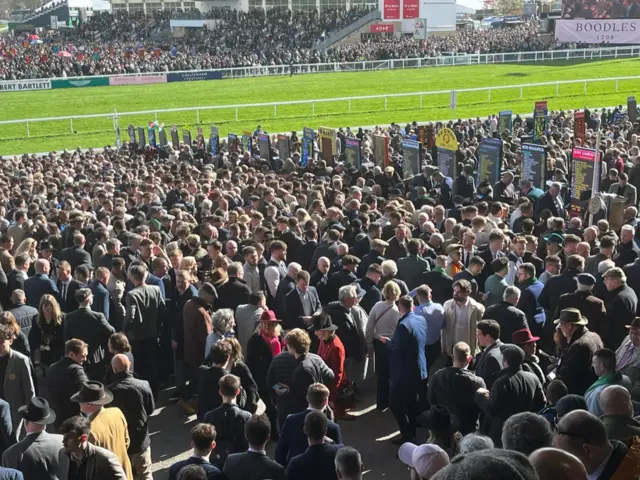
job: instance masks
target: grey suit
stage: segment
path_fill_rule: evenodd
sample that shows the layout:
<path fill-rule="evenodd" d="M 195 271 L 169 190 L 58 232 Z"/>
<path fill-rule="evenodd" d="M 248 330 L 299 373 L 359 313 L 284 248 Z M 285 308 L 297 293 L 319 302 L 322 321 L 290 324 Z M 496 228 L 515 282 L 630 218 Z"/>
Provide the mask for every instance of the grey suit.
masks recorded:
<path fill-rule="evenodd" d="M 627 183 L 621 196 L 625 197 L 627 206 L 637 206 L 637 191 L 636 187 L 628 183 Z M 619 183 L 613 183 L 609 188 L 608 193 L 619 195 L 618 191 L 620 187 L 621 188 Z"/>
<path fill-rule="evenodd" d="M 88 442 L 86 453 L 87 459 L 86 473 L 85 480 L 128 480 L 116 456 L 110 451 L 92 444 Z M 59 479 L 68 479 L 69 466 L 70 462 L 68 455 L 60 448 L 59 455 L 60 472 Z"/>
<path fill-rule="evenodd" d="M 31 399 L 35 396 L 35 390 L 31 373 L 30 362 L 28 357 L 12 349 L 9 354 L 10 355 L 5 373 L 4 384 L 4 399 L 10 404 L 13 432 L 17 432 L 20 424 L 21 420 L 18 410 L 21 406 L 28 404 Z"/>
<path fill-rule="evenodd" d="M 17 469 L 21 471 L 27 479 L 54 480 L 58 480 L 59 466 L 59 453 L 63 446 L 62 439 L 62 435 L 48 433 L 44 431 L 42 432 L 29 434 L 22 440 L 8 449 L 2 456 L 2 466 Z"/>

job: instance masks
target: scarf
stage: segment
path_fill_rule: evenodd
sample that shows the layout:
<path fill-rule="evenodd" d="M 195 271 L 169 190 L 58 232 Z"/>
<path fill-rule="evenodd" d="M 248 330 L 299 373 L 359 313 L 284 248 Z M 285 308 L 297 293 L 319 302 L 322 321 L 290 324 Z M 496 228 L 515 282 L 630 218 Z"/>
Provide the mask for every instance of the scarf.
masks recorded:
<path fill-rule="evenodd" d="M 520 283 L 521 286 L 526 288 L 527 287 L 532 285 L 538 281 L 537 277 L 534 276 L 528 280 Z"/>
<path fill-rule="evenodd" d="M 464 268 L 461 262 L 455 261 L 451 263 L 451 276 L 452 278 L 458 273 L 464 270 Z"/>
<path fill-rule="evenodd" d="M 593 384 L 589 387 L 584 396 L 586 397 L 587 394 L 596 388 L 602 386 L 607 385 L 611 385 L 620 383 L 622 379 L 622 374 L 616 371 L 610 374 L 604 376 L 600 378 Z"/>
<path fill-rule="evenodd" d="M 273 358 L 274 357 L 281 353 L 282 347 L 279 337 L 266 334 L 266 332 L 261 332 L 261 336 L 266 343 L 269 347 Z"/>
<path fill-rule="evenodd" d="M 431 271 L 445 273 L 445 269 L 441 267 L 436 267 Z"/>

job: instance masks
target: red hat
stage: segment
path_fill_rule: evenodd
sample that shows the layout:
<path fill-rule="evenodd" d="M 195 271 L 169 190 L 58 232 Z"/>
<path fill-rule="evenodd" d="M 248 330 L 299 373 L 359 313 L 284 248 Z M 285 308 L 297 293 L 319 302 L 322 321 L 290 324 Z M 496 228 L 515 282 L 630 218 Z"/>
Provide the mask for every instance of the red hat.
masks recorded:
<path fill-rule="evenodd" d="M 278 319 L 277 320 L 275 313 L 271 310 L 267 310 L 269 311 L 263 311 L 263 312 L 261 316 L 261 321 L 266 322 L 270 322 L 279 323 L 282 321 Z"/>
<path fill-rule="evenodd" d="M 514 344 L 519 345 L 538 341 L 540 338 L 532 335 L 529 329 L 522 329 L 517 331 L 512 334 L 512 340 Z"/>

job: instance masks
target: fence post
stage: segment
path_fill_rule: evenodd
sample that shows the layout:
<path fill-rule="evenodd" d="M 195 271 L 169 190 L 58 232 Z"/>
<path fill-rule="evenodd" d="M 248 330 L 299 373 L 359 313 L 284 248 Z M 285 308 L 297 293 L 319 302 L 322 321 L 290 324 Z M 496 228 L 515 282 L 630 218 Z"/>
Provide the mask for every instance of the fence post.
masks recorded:
<path fill-rule="evenodd" d="M 315 102 L 312 102 L 312 115 L 315 116 Z"/>
<path fill-rule="evenodd" d="M 30 132 L 29 123 L 30 122 L 26 121 L 26 126 L 27 138 L 31 137 L 30 136 Z"/>
<path fill-rule="evenodd" d="M 584 86 L 584 95 L 587 95 L 587 82 L 585 79 Z"/>
<path fill-rule="evenodd" d="M 423 95 L 420 95 L 420 107 L 422 110 L 423 106 Z"/>
<path fill-rule="evenodd" d="M 70 131 L 73 135 L 74 132 L 73 125 L 73 118 L 71 118 L 70 121 Z"/>
<path fill-rule="evenodd" d="M 523 98 L 523 87 L 520 87 L 520 100 L 524 99 Z"/>
<path fill-rule="evenodd" d="M 351 110 L 351 99 L 349 99 L 348 102 L 348 111 L 350 114 Z"/>
<path fill-rule="evenodd" d="M 385 96 L 384 99 L 384 109 L 386 112 L 387 108 L 387 96 Z"/>
<path fill-rule="evenodd" d="M 559 83 L 556 83 L 556 96 L 560 95 L 559 94 Z"/>
<path fill-rule="evenodd" d="M 274 105 L 274 119 L 277 118 L 277 105 L 278 104 Z"/>
<path fill-rule="evenodd" d="M 196 124 L 199 125 L 200 123 L 200 119 L 199 110 L 196 110 Z"/>
<path fill-rule="evenodd" d="M 617 78 L 616 81 L 615 91 L 618 92 L 619 88 L 619 81 Z M 617 52 L 617 47 L 616 50 Z"/>
<path fill-rule="evenodd" d="M 235 110 L 235 120 L 238 121 L 238 107 L 236 107 Z"/>
<path fill-rule="evenodd" d="M 491 88 L 488 88 L 488 102 L 491 102 Z"/>

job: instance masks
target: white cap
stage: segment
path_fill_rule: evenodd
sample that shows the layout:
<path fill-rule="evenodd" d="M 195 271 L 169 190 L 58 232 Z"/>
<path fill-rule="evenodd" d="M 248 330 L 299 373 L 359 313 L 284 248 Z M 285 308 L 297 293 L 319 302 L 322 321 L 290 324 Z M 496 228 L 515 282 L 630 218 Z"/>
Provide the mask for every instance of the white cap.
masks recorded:
<path fill-rule="evenodd" d="M 426 480 L 430 478 L 450 463 L 448 455 L 442 448 L 434 444 L 425 444 L 418 446 L 412 443 L 408 442 L 402 445 L 398 452 L 399 459 L 407 466 L 415 470 L 419 477 Z"/>

